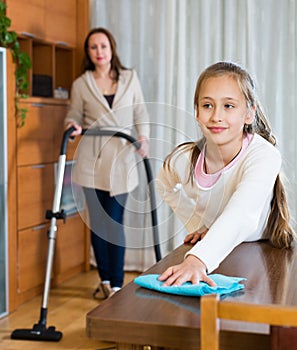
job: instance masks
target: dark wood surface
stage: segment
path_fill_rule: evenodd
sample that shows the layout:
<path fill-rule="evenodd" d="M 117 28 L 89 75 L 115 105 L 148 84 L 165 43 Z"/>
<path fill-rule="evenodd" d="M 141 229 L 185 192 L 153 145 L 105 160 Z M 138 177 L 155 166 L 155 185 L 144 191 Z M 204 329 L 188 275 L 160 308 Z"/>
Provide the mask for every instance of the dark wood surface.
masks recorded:
<path fill-rule="evenodd" d="M 87 333 L 89 337 L 118 343 L 120 350 L 122 344 L 146 344 L 164 349 L 199 349 L 200 333 L 200 298 L 177 296 L 149 290 L 140 287 L 132 282 L 111 298 L 105 301 L 87 314 Z M 231 253 L 214 273 L 248 278 L 244 281 L 245 289 L 222 297 L 226 301 L 230 300 L 240 302 L 263 304 L 297 305 L 296 277 L 297 273 L 297 249 L 281 250 L 272 247 L 266 242 L 242 243 Z M 269 349 L 269 326 L 263 325 L 245 324 L 241 322 L 227 321 L 221 323 L 221 331 L 220 340 L 222 349 L 230 349 L 234 348 L 259 350 Z M 161 273 L 169 266 L 179 263 L 183 258 L 190 245 L 182 245 L 145 272 L 144 274 Z M 130 349 L 128 345 L 122 348 Z"/>

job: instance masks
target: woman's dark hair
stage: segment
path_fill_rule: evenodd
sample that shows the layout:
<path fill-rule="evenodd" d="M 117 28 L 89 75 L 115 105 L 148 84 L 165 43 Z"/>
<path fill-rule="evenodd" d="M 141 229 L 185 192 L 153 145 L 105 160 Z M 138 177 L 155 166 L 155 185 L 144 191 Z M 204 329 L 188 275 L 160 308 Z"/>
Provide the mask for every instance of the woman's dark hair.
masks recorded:
<path fill-rule="evenodd" d="M 112 55 L 111 61 L 110 76 L 114 81 L 118 81 L 121 68 L 122 69 L 127 69 L 127 68 L 123 66 L 118 55 L 117 50 L 117 45 L 115 40 L 113 36 L 107 29 L 100 27 L 91 30 L 88 34 L 85 40 L 84 45 L 84 57 L 82 65 L 82 72 L 84 72 L 88 70 L 94 71 L 95 70 L 95 66 L 93 62 L 91 61 L 88 50 L 89 48 L 89 41 L 90 37 L 94 34 L 101 33 L 107 36 L 108 39 L 110 44 Z"/>

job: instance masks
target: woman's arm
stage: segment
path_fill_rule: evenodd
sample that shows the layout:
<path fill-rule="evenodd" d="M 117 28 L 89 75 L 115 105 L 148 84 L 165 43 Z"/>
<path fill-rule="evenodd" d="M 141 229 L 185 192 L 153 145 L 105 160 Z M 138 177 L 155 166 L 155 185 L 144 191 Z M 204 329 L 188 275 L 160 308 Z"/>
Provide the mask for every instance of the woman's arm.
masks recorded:
<path fill-rule="evenodd" d="M 140 149 L 138 149 L 138 153 L 139 153 L 141 157 L 149 157 L 149 134 L 150 132 L 149 117 L 143 95 L 142 89 L 136 71 L 132 70 L 133 77 L 132 82 L 130 88 L 133 89 L 133 119 L 136 130 L 138 134 L 138 141 L 140 144 Z"/>
<path fill-rule="evenodd" d="M 139 135 L 138 140 L 138 141 L 140 144 L 140 148 L 137 150 L 141 157 L 144 158 L 146 157 L 147 159 L 149 156 L 149 142 L 146 136 L 142 135 Z"/>

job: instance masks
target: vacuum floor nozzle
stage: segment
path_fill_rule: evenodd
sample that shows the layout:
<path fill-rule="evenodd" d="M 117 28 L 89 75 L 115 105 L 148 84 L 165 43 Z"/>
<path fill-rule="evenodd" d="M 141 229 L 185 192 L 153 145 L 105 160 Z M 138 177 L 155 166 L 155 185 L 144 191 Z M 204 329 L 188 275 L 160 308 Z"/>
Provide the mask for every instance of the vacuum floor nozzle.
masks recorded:
<path fill-rule="evenodd" d="M 58 331 L 55 330 L 55 327 L 51 326 L 47 328 L 46 327 L 45 325 L 39 324 L 35 324 L 32 329 L 18 329 L 14 330 L 11 334 L 11 339 L 24 340 L 50 341 L 53 341 L 58 342 L 62 337 L 62 332 Z"/>

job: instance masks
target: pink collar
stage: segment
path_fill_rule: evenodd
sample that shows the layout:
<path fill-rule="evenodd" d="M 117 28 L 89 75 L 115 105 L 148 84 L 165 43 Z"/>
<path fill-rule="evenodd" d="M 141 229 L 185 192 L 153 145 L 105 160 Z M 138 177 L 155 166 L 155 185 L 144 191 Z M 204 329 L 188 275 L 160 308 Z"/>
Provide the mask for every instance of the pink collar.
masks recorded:
<path fill-rule="evenodd" d="M 218 180 L 223 172 L 227 170 L 237 163 L 238 161 L 244 153 L 253 137 L 253 135 L 251 134 L 246 134 L 243 138 L 241 151 L 238 154 L 228 165 L 219 171 L 213 174 L 206 174 L 204 170 L 205 169 L 204 165 L 205 153 L 205 144 L 199 156 L 195 167 L 194 174 L 195 178 L 199 185 L 205 188 L 208 188 L 214 185 Z"/>

